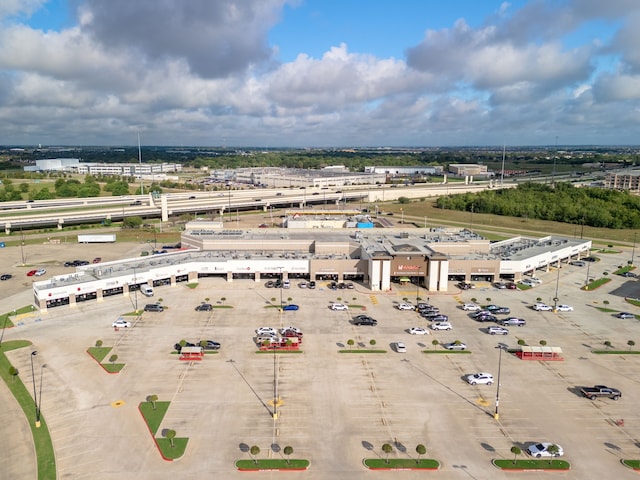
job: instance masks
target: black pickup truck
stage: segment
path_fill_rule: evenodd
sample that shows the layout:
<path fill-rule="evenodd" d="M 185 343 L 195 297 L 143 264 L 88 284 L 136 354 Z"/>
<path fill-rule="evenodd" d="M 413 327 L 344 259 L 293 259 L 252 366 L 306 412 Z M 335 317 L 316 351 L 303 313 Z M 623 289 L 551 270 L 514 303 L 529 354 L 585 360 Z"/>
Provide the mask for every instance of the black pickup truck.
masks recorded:
<path fill-rule="evenodd" d="M 608 397 L 614 400 L 618 400 L 622 395 L 622 394 L 618 389 L 612 388 L 602 385 L 596 385 L 593 387 L 581 387 L 581 392 L 587 399 L 594 400 L 598 397 Z"/>

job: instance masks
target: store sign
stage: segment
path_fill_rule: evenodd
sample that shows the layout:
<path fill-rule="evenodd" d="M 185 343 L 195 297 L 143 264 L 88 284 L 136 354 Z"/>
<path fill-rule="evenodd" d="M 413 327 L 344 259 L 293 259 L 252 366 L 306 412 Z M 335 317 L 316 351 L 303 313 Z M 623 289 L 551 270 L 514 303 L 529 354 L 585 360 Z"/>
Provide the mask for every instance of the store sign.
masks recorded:
<path fill-rule="evenodd" d="M 419 271 L 421 268 L 421 266 L 417 265 L 402 265 L 402 264 L 397 266 L 398 271 Z"/>

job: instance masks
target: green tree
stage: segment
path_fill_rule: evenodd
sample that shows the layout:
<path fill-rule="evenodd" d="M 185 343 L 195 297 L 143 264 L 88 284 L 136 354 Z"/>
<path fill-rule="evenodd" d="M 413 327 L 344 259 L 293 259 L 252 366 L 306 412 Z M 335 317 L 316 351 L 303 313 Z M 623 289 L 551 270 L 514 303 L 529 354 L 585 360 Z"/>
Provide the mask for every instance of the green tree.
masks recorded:
<path fill-rule="evenodd" d="M 514 463 L 515 465 L 517 456 L 521 454 L 522 453 L 521 449 L 517 446 L 513 445 L 515 446 L 512 446 L 510 451 L 514 454 L 514 456 L 513 465 Z"/>
<path fill-rule="evenodd" d="M 258 461 L 256 457 L 260 452 L 260 448 L 258 446 L 254 445 L 255 446 L 250 447 L 250 454 L 254 457 L 254 461 L 256 465 L 258 462 Z"/>
<path fill-rule="evenodd" d="M 548 453 L 552 456 L 549 459 L 549 463 L 552 463 L 552 459 L 559 453 L 559 447 L 555 444 L 551 444 L 553 445 L 549 445 L 547 449 Z"/>
<path fill-rule="evenodd" d="M 224 305 L 225 300 L 226 302 L 226 297 L 221 297 L 221 301 Z"/>
<path fill-rule="evenodd" d="M 147 396 L 147 401 L 151 403 L 152 405 L 152 409 L 155 410 L 156 408 L 156 403 L 158 399 L 158 395 L 154 394 Z"/>
<path fill-rule="evenodd" d="M 398 198 L 398 203 L 403 204 L 407 204 L 411 202 L 411 201 L 408 197 L 402 196 Z"/>
<path fill-rule="evenodd" d="M 523 339 L 518 339 L 517 343 L 519 346 L 523 346 L 526 345 L 526 341 Z"/>
<path fill-rule="evenodd" d="M 389 458 L 388 460 L 389 455 L 393 450 L 392 444 L 386 443 L 382 445 L 382 450 L 386 455 L 385 463 L 389 464 Z"/>
<path fill-rule="evenodd" d="M 369 341 L 371 347 L 374 347 L 376 344 L 377 343 L 375 339 L 371 339 L 370 342 Z"/>
<path fill-rule="evenodd" d="M 109 363 L 110 361 L 113 365 L 118 358 L 118 355 L 114 354 L 110 356 L 109 361 Z"/>
<path fill-rule="evenodd" d="M 545 346 L 547 345 L 547 341 L 545 340 L 540 340 L 539 342 L 541 346 Z"/>
<path fill-rule="evenodd" d="M 122 225 L 123 228 L 138 228 L 143 224 L 143 220 L 141 217 L 137 216 L 130 216 L 132 217 L 127 217 L 123 220 Z"/>
<path fill-rule="evenodd" d="M 287 457 L 287 464 L 290 464 L 290 456 L 293 452 L 293 448 L 290 446 L 285 446 L 283 450 L 283 452 Z"/>
<path fill-rule="evenodd" d="M 627 344 L 629 347 L 629 352 L 634 345 L 635 347 L 635 341 L 633 340 L 629 340 L 627 343 Z"/>
<path fill-rule="evenodd" d="M 174 439 L 176 435 L 176 431 L 171 429 L 168 429 L 164 431 L 164 436 L 168 439 L 169 439 L 171 447 L 173 448 L 175 447 L 174 440 Z"/>
<path fill-rule="evenodd" d="M 21 193 L 27 193 L 29 190 L 29 186 L 28 184 L 24 182 L 19 184 L 19 189 Z"/>
<path fill-rule="evenodd" d="M 419 463 L 420 459 L 421 456 L 425 454 L 426 454 L 426 449 L 425 445 L 422 444 L 418 444 L 416 447 L 416 453 L 418 454 L 418 458 L 416 462 L 417 463 Z"/>
<path fill-rule="evenodd" d="M 100 347 L 103 345 L 103 341 L 102 340 L 98 340 L 95 342 L 95 346 L 99 348 Z"/>
<path fill-rule="evenodd" d="M 12 379 L 12 381 L 15 381 L 15 379 L 19 373 L 18 369 L 13 366 L 10 366 L 8 370 L 8 372 Z"/>
<path fill-rule="evenodd" d="M 432 342 L 433 347 L 434 345 L 434 351 L 439 344 L 439 341 L 437 339 L 433 339 Z"/>
<path fill-rule="evenodd" d="M 356 342 L 352 339 L 350 339 L 347 341 L 347 345 L 349 345 L 350 349 L 352 348 L 355 343 Z"/>
<path fill-rule="evenodd" d="M 612 344 L 610 340 L 609 342 L 608 340 L 604 342 L 604 345 L 609 348 L 613 345 Z"/>

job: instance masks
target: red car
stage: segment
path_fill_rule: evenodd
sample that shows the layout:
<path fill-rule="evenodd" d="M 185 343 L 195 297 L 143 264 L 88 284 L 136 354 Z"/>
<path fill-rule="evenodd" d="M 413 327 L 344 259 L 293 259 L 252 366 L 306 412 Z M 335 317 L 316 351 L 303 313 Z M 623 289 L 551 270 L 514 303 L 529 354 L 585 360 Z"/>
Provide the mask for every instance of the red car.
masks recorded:
<path fill-rule="evenodd" d="M 34 276 L 36 274 L 37 270 L 32 270 L 26 273 L 27 276 Z"/>
<path fill-rule="evenodd" d="M 93 259 L 92 263 L 95 264 L 99 263 L 103 260 L 102 259 L 101 257 L 97 257 Z"/>

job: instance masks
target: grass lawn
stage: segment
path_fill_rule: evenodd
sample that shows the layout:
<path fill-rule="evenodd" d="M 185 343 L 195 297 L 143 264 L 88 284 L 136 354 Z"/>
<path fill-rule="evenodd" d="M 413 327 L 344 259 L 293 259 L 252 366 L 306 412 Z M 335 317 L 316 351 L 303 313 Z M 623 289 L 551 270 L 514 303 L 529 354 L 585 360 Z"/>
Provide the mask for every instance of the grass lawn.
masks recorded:
<path fill-rule="evenodd" d="M 275 352 L 277 354 L 300 354 L 304 352 L 301 350 L 282 350 L 276 349 Z M 255 352 L 258 354 L 274 354 L 274 350 L 272 349 L 270 350 L 261 350 Z"/>
<path fill-rule="evenodd" d="M 440 463 L 436 460 L 432 459 L 419 459 L 419 460 L 407 458 L 397 459 L 390 459 L 386 460 L 381 458 L 371 458 L 369 459 L 365 459 L 363 463 L 367 467 L 371 469 L 437 469 L 440 467 Z"/>
<path fill-rule="evenodd" d="M 422 353 L 431 354 L 470 354 L 473 353 L 469 350 L 422 350 Z"/>
<path fill-rule="evenodd" d="M 594 354 L 607 354 L 626 355 L 633 355 L 640 354 L 640 351 L 630 350 L 616 350 L 610 349 L 612 350 L 592 350 L 593 355 Z"/>
<path fill-rule="evenodd" d="M 387 351 L 382 349 L 343 349 L 338 351 L 340 352 L 338 353 L 347 353 L 345 354 L 354 353 L 372 353 L 376 354 L 383 353 L 387 353 Z"/>
<path fill-rule="evenodd" d="M 0 324 L 5 328 L 10 328 L 15 326 L 9 317 L 13 315 L 13 311 L 0 315 Z M 15 310 L 15 314 L 18 315 L 35 312 L 33 306 L 29 305 Z"/>
<path fill-rule="evenodd" d="M 151 402 L 141 402 L 139 405 L 139 409 L 149 429 L 154 437 L 171 403 L 167 401 L 156 401 L 154 410 Z"/>
<path fill-rule="evenodd" d="M 34 401 L 21 379 L 19 375 L 14 378 L 9 373 L 9 369 L 11 365 L 4 353 L 6 351 L 22 348 L 32 345 L 30 341 L 13 341 L 3 342 L 0 351 L 0 377 L 6 384 L 22 409 L 31 429 L 35 448 L 37 464 L 37 476 L 38 480 L 56 480 L 56 473 L 55 456 L 50 436 L 46 422 L 42 415 L 40 419 L 41 423 L 39 428 L 35 428 L 35 410 Z"/>
<path fill-rule="evenodd" d="M 585 286 L 581 287 L 582 290 L 589 291 L 594 290 L 602 286 L 611 281 L 611 279 L 609 278 L 601 278 L 591 282 Z"/>
<path fill-rule="evenodd" d="M 88 347 L 87 352 L 100 364 L 112 349 L 112 347 Z"/>
<path fill-rule="evenodd" d="M 626 459 L 628 460 L 622 460 L 623 465 L 636 470 L 640 469 L 640 460 L 630 460 Z"/>
<path fill-rule="evenodd" d="M 255 460 L 238 460 L 235 464 L 236 468 L 240 470 L 269 470 L 280 469 L 284 470 L 291 469 L 299 470 L 308 468 L 310 462 L 308 460 L 300 459 L 291 459 L 288 461 L 285 459 L 257 459 Z"/>
<path fill-rule="evenodd" d="M 124 368 L 125 364 L 123 363 L 101 363 L 102 366 L 107 372 L 112 373 L 118 373 Z"/>
<path fill-rule="evenodd" d="M 566 461 L 557 459 L 548 460 L 546 459 L 519 459 L 515 461 L 512 459 L 495 459 L 492 463 L 497 467 L 506 470 L 563 470 L 567 470 L 571 468 L 570 463 Z"/>
<path fill-rule="evenodd" d="M 189 438 L 179 438 L 177 437 L 173 439 L 173 447 L 171 444 L 170 440 L 166 438 L 158 437 L 160 438 L 154 438 L 162 455 L 164 459 L 171 460 L 178 459 L 184 455 L 188 442 Z"/>

